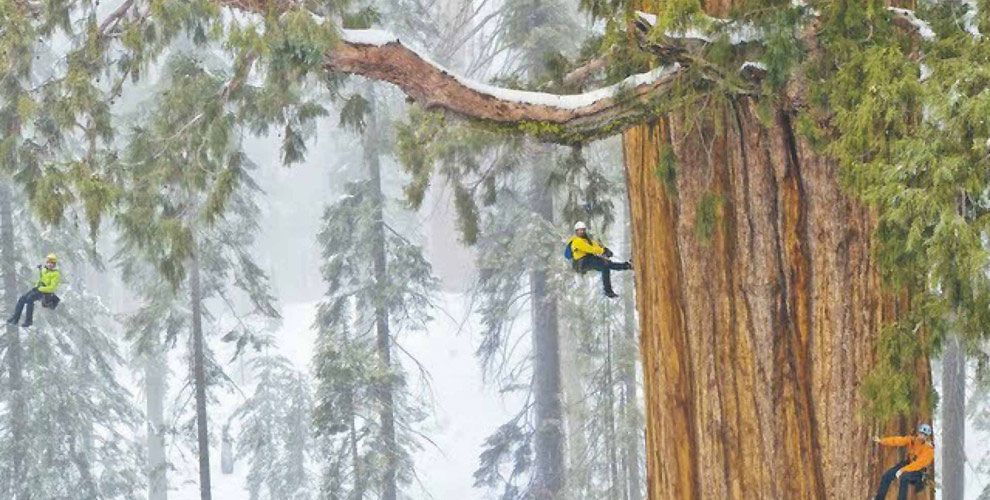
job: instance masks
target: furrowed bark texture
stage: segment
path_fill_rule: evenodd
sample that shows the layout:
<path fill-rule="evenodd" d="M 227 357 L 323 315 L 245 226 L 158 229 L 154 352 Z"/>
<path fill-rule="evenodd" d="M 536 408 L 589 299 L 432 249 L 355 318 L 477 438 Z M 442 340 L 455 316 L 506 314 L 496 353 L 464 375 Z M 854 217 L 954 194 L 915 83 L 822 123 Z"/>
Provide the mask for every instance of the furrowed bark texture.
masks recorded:
<path fill-rule="evenodd" d="M 638 308 L 641 319 L 647 419 L 648 490 L 650 499 L 830 499 L 863 498 L 874 489 L 884 466 L 896 459 L 896 453 L 879 451 L 869 440 L 873 432 L 860 416 L 863 401 L 859 387 L 874 362 L 873 342 L 881 325 L 895 317 L 898 302 L 883 292 L 870 250 L 871 214 L 844 194 L 836 182 L 836 165 L 816 154 L 794 134 L 788 114 L 780 111 L 771 127 L 760 124 L 752 99 L 742 99 L 720 109 L 710 106 L 703 117 L 675 113 L 655 123 L 629 129 L 622 135 L 632 218 Z M 671 147 L 677 158 L 676 177 L 666 182 L 657 175 L 663 149 Z M 912 428 L 918 420 L 903 419 L 897 432 Z M 918 362 L 927 371 L 926 359 Z"/>

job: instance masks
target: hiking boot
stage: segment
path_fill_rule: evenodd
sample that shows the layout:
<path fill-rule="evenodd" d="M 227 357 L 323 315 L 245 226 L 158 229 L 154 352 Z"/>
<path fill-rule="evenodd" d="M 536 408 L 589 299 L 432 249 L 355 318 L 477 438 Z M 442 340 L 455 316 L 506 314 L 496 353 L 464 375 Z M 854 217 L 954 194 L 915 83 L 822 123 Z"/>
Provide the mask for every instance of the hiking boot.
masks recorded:
<path fill-rule="evenodd" d="M 619 295 L 613 291 L 606 291 L 605 294 L 606 297 L 611 298 L 617 298 Z"/>
<path fill-rule="evenodd" d="M 33 324 L 34 323 L 25 321 L 21 326 L 25 328 L 30 327 L 33 325 Z"/>

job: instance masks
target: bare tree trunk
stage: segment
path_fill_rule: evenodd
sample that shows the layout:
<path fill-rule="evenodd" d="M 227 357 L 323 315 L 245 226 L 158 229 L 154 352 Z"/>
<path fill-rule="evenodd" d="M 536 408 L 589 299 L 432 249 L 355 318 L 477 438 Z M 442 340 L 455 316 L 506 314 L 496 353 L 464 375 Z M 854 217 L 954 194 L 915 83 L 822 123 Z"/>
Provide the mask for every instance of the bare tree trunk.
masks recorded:
<path fill-rule="evenodd" d="M 366 487 L 366 481 L 358 449 L 358 434 L 356 425 L 355 408 L 355 398 L 352 390 L 348 387 L 344 397 L 347 407 L 343 410 L 348 417 L 349 452 L 352 465 L 353 487 L 349 500 L 363 500 Z M 344 348 L 344 352 L 350 352 L 350 340 L 346 327 L 342 333 Z"/>
<path fill-rule="evenodd" d="M 201 500 L 211 500 L 211 486 L 209 448 L 209 439 L 206 400 L 205 356 L 204 338 L 202 327 L 202 299 L 198 248 L 192 253 L 190 279 L 193 337 L 193 351 L 194 377 L 198 439 L 199 467 Z"/>
<path fill-rule="evenodd" d="M 703 498 L 820 500 L 866 497 L 880 476 L 883 455 L 869 441 L 871 430 L 856 417 L 865 403 L 859 388 L 874 362 L 873 340 L 881 326 L 895 318 L 905 301 L 883 291 L 869 244 L 874 221 L 870 212 L 846 196 L 837 183 L 837 166 L 794 136 L 789 114 L 778 111 L 775 122 L 767 126 L 757 117 L 755 101 L 744 98 L 723 107 L 713 106 L 702 115 L 673 114 L 657 123 L 628 129 L 623 137 L 634 234 L 638 309 L 640 314 L 647 411 L 648 488 L 650 500 Z M 918 396 L 916 416 L 903 419 L 901 431 L 930 416 L 924 390 Z M 924 355 L 917 360 L 918 387 L 931 387 Z"/>
<path fill-rule="evenodd" d="M 383 208 L 383 199 L 378 145 L 372 137 L 378 133 L 372 116 L 365 134 L 364 156 L 369 171 L 372 193 L 375 203 L 373 219 L 373 271 L 376 285 L 380 290 L 388 285 L 388 276 Z M 382 436 L 386 463 L 382 487 L 382 500 L 396 500 L 397 492 L 398 453 L 395 426 L 395 418 L 393 386 L 390 377 L 386 377 L 380 389 Z M 392 371 L 389 313 L 385 304 L 377 304 L 375 314 L 377 350 L 380 362 L 387 373 Z"/>
<path fill-rule="evenodd" d="M 581 485 L 588 484 L 588 447 L 584 428 L 587 417 L 587 406 L 585 402 L 581 371 L 585 368 L 581 363 L 578 355 L 579 341 L 576 337 L 576 332 L 572 332 L 565 328 L 560 331 L 561 382 L 564 418 L 566 425 L 566 448 L 567 462 L 566 473 L 568 488 L 572 498 L 579 498 L 577 492 Z"/>
<path fill-rule="evenodd" d="M 76 488 L 83 490 L 79 492 L 82 500 L 98 500 L 100 497 L 92 472 L 90 464 L 88 460 L 88 452 L 90 451 L 91 437 L 87 431 L 84 435 L 79 436 L 79 441 L 73 437 L 69 437 L 69 456 L 76 468 L 80 476 L 80 481 Z M 83 449 L 82 451 L 78 450 L 80 445 Z"/>
<path fill-rule="evenodd" d="M 164 348 L 157 342 L 145 356 L 145 375 L 146 393 L 148 464 L 149 487 L 148 500 L 167 500 L 167 467 L 164 438 L 165 431 L 164 416 L 164 403 L 166 392 L 166 369 Z"/>
<path fill-rule="evenodd" d="M 635 306 L 633 290 L 633 282 L 631 273 L 625 273 L 622 278 L 626 292 L 623 296 L 623 326 L 624 336 L 622 348 L 619 352 L 618 369 L 622 385 L 621 408 L 620 416 L 623 420 L 622 430 L 622 463 L 626 484 L 625 500 L 641 500 L 642 485 L 640 471 L 640 451 L 642 444 L 640 437 L 642 422 L 638 400 L 636 373 L 636 365 L 638 357 L 636 327 Z M 628 212 L 628 205 L 626 205 L 627 217 L 623 224 L 624 228 L 623 232 L 624 246 L 627 252 L 631 249 L 631 233 Z"/>
<path fill-rule="evenodd" d="M 606 430 L 608 434 L 606 444 L 609 460 L 608 466 L 609 474 L 609 500 L 621 500 L 621 491 L 625 488 L 620 488 L 618 469 L 619 462 L 617 450 L 619 443 L 616 431 L 615 415 L 616 411 L 614 377 L 613 348 L 613 327 L 609 324 L 606 328 L 606 354 L 605 385 L 607 409 L 606 414 Z"/>
<path fill-rule="evenodd" d="M 966 357 L 960 338 L 956 335 L 950 335 L 946 340 L 943 353 L 942 374 L 942 390 L 941 405 L 943 429 L 941 439 L 942 500 L 963 500 L 965 496 L 965 428 L 966 412 L 965 408 L 966 376 Z"/>
<path fill-rule="evenodd" d="M 554 500 L 559 499 L 564 487 L 563 415 L 562 402 L 557 300 L 547 283 L 547 262 L 538 262 L 530 275 L 530 281 L 533 333 L 535 428 L 535 476 L 533 482 L 533 499 L 538 500 Z M 550 223 L 554 220 L 552 195 L 547 186 L 549 155 L 544 145 L 543 153 L 534 163 L 534 180 L 531 204 L 534 213 Z"/>
<path fill-rule="evenodd" d="M 231 475 L 234 471 L 234 454 L 232 438 L 230 435 L 229 426 L 229 422 L 222 428 L 221 447 L 221 473 L 224 475 Z"/>
<path fill-rule="evenodd" d="M 20 332 L 17 325 L 6 325 L 7 348 L 6 357 L 10 388 L 10 404 L 9 423 L 11 436 L 12 462 L 11 480 L 14 496 L 17 500 L 30 500 L 30 494 L 26 478 L 26 436 L 25 428 L 26 420 L 22 368 L 23 353 L 20 338 Z M 15 232 L 13 224 L 13 195 L 10 185 L 5 182 L 0 184 L 0 245 L 2 253 L 5 303 L 11 308 L 18 300 L 17 277 L 17 258 L 15 254 Z"/>

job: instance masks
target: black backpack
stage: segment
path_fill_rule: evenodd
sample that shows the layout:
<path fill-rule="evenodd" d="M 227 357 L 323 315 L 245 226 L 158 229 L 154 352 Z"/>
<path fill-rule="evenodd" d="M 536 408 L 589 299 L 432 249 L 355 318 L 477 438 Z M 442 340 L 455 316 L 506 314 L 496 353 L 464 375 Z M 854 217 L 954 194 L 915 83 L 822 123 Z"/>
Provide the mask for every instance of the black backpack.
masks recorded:
<path fill-rule="evenodd" d="M 44 294 L 41 301 L 43 306 L 41 307 L 54 310 L 60 302 L 60 298 L 52 292 L 48 294 Z"/>

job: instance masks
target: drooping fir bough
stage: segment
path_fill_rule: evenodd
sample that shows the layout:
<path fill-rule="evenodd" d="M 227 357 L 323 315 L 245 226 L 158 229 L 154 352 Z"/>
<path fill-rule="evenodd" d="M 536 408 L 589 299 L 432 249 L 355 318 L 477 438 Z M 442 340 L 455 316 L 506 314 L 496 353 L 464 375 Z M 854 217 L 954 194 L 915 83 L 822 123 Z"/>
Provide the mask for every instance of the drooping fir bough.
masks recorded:
<path fill-rule="evenodd" d="M 646 2 L 584 1 L 582 6 L 607 26 L 596 47 L 559 83 L 565 93 L 600 85 L 604 90 L 568 97 L 496 89 L 451 76 L 381 32 L 336 30 L 344 6 L 301 1 L 223 0 L 125 2 L 101 22 L 90 2 L 3 0 L 0 52 L 4 166 L 26 183 L 41 214 L 56 222 L 70 204 L 83 204 L 92 223 L 115 207 L 114 194 L 129 172 L 116 157 L 111 103 L 116 94 L 141 81 L 153 61 L 179 39 L 227 48 L 240 64 L 216 102 L 231 115 L 204 113 L 205 120 L 227 115 L 257 130 L 284 127 L 286 160 L 298 159 L 306 140 L 301 127 L 316 111 L 303 105 L 303 85 L 318 79 L 334 83 L 340 73 L 356 73 L 396 84 L 421 105 L 496 131 L 570 144 L 622 133 L 631 215 L 647 404 L 648 483 L 650 498 L 846 498 L 865 495 L 886 460 L 867 440 L 880 427 L 909 427 L 932 414 L 927 358 L 948 327 L 965 336 L 981 336 L 987 308 L 985 186 L 988 179 L 986 104 L 988 42 L 973 33 L 987 31 L 987 3 L 933 2 L 919 7 L 855 1 L 778 2 L 765 0 Z M 70 29 L 73 51 L 46 73 L 31 71 L 42 41 Z M 207 191 L 222 184 L 212 171 L 198 187 Z M 238 84 L 237 72 L 266 76 Z M 81 26 L 69 22 L 88 12 Z M 429 175 L 429 161 L 417 173 Z"/>

